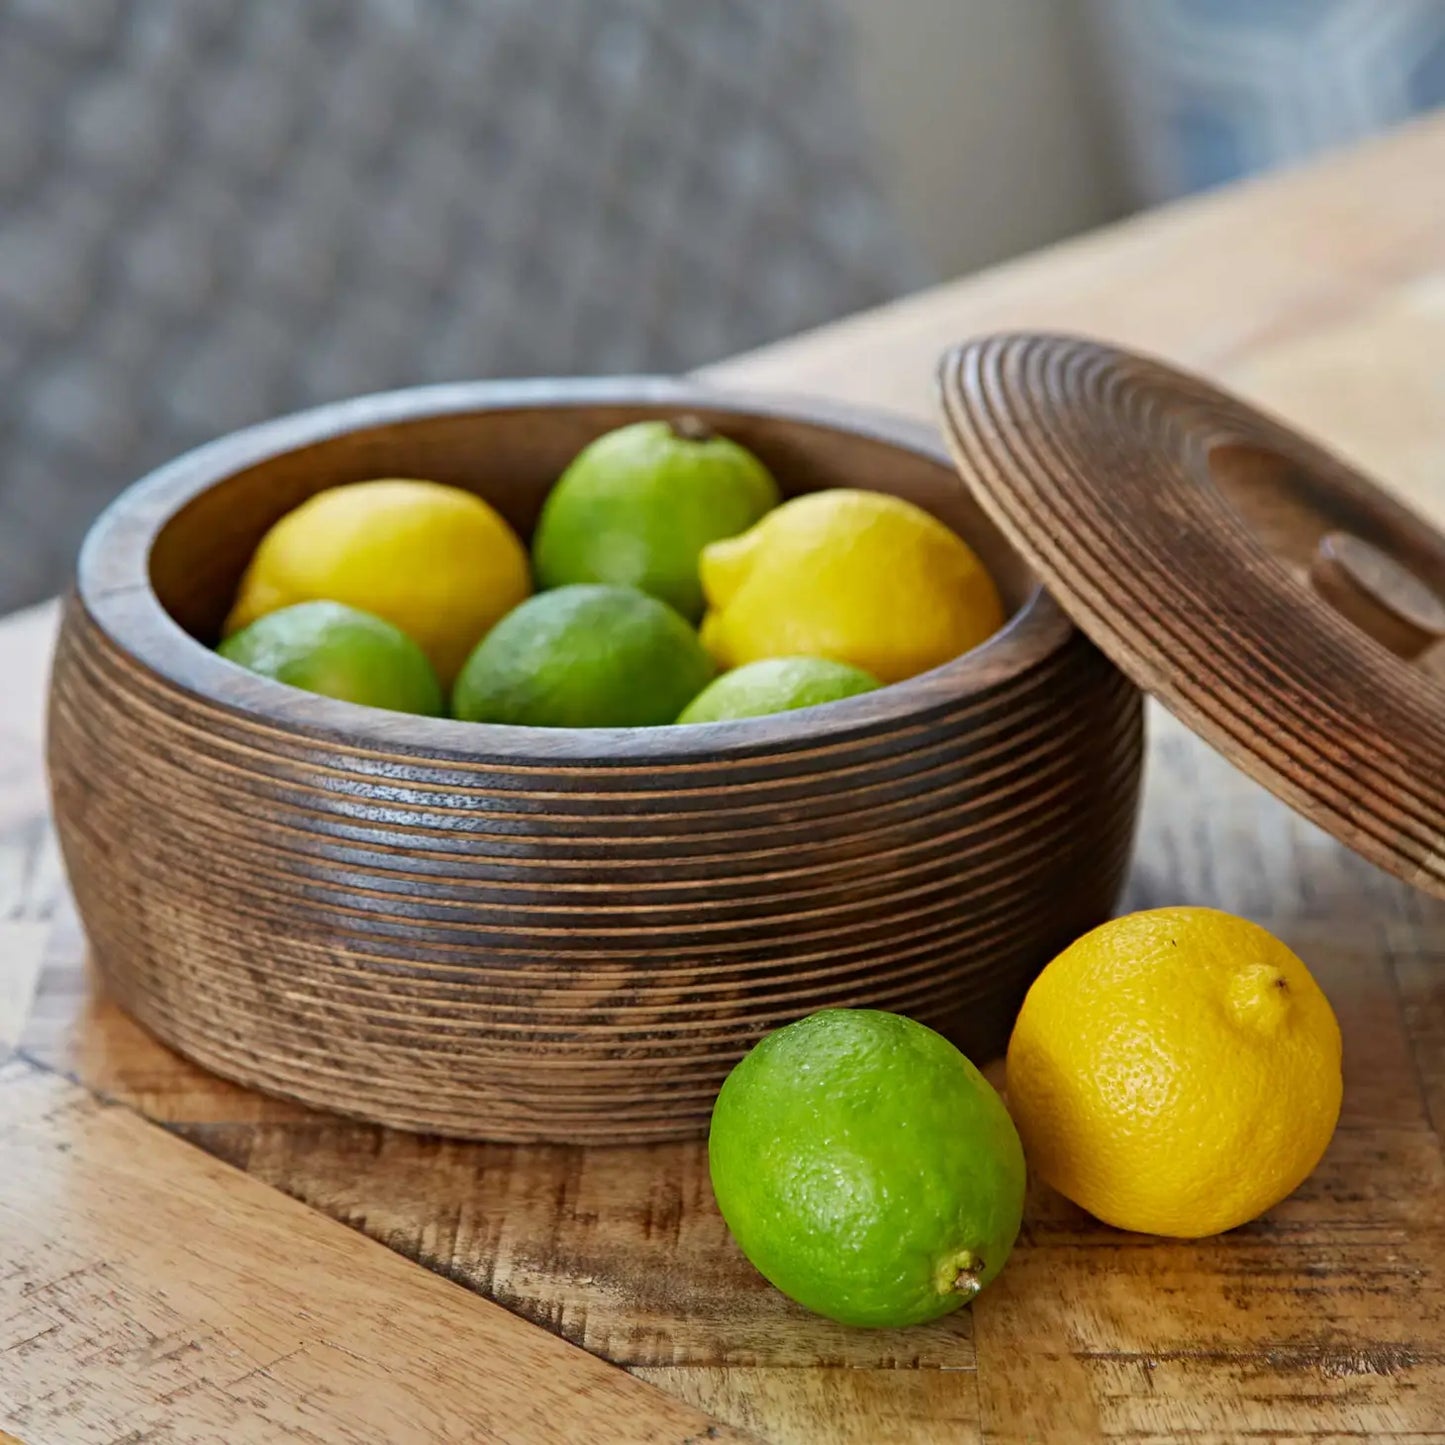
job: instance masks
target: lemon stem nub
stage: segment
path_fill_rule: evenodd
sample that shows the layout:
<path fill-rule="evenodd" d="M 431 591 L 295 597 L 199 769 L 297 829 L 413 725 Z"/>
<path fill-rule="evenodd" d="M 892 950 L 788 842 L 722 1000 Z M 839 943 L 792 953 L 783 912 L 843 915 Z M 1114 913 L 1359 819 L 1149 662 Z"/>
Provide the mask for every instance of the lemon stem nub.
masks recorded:
<path fill-rule="evenodd" d="M 684 441 L 703 442 L 713 439 L 714 433 L 698 416 L 684 415 L 671 420 L 669 424 L 674 436 Z"/>

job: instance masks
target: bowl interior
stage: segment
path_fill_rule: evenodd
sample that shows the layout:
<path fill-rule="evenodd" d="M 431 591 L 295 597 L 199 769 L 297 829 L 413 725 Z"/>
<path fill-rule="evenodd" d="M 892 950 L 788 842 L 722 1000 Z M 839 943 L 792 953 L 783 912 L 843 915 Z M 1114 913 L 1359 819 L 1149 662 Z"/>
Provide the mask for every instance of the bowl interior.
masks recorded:
<path fill-rule="evenodd" d="M 633 402 L 570 396 L 563 383 L 551 400 L 487 404 L 485 387 L 474 388 L 479 406 L 426 410 L 373 424 L 320 428 L 327 434 L 270 453 L 190 489 L 190 495 L 157 521 L 147 565 L 150 584 L 163 608 L 190 636 L 210 646 L 216 639 L 246 564 L 266 530 L 284 514 L 324 488 L 378 476 L 419 477 L 474 491 L 499 510 L 526 540 L 548 490 L 582 446 L 608 430 L 645 418 L 692 416 L 758 454 L 789 496 L 832 487 L 857 487 L 888 492 L 915 502 L 954 529 L 974 547 L 999 584 L 1010 617 L 1021 609 L 1036 588 L 1027 568 L 969 496 L 948 459 L 923 429 L 902 423 L 802 415 L 770 402 L 732 401 L 679 386 L 664 399 Z"/>

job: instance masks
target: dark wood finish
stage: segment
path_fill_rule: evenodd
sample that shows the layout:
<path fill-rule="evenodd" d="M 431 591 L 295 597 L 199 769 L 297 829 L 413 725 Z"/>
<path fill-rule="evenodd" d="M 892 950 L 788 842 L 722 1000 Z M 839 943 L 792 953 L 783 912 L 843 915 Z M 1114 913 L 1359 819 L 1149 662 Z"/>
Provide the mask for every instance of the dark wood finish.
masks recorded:
<path fill-rule="evenodd" d="M 1348 533 L 1332 532 L 1320 540 L 1309 576 L 1317 591 L 1341 614 L 1404 660 L 1412 661 L 1445 637 L 1445 604 L 1438 594 L 1384 550 Z"/>
<path fill-rule="evenodd" d="M 96 957 L 116 998 L 160 1038 L 225 1076 L 320 1106 L 415 1130 L 504 1140 L 637 1141 L 699 1134 L 726 1070 L 764 1030 L 830 1003 L 905 1010 L 946 1030 L 980 1058 L 999 1051 L 1026 983 L 1056 949 L 1110 912 L 1126 870 L 1137 803 L 1142 719 L 1137 693 L 1066 620 L 959 487 L 945 455 L 916 427 L 832 408 L 730 397 L 664 382 L 467 386 L 400 394 L 295 417 L 221 442 L 154 475 L 115 505 L 89 539 L 59 645 L 50 709 L 50 768 L 60 841 Z M 835 484 L 889 489 L 927 506 L 976 544 L 996 574 L 1014 615 L 991 642 L 929 675 L 821 710 L 732 724 L 628 731 L 513 729 L 402 717 L 303 694 L 235 669 L 206 650 L 249 552 L 267 525 L 319 487 L 372 475 L 418 474 L 476 488 L 525 530 L 559 469 L 592 436 L 631 419 L 686 411 L 758 451 L 790 493 Z"/>
<path fill-rule="evenodd" d="M 1312 821 L 1417 888 L 1445 897 L 1445 683 L 1410 660 L 1442 632 L 1440 596 L 1445 595 L 1445 537 L 1369 480 L 1297 433 L 1198 378 L 1128 352 L 1079 338 L 1017 334 L 979 340 L 951 351 L 940 367 L 943 409 L 955 459 L 981 503 L 1099 646 L 1130 676 L 1233 762 Z"/>
<path fill-rule="evenodd" d="M 495 1356 L 404 1284 L 367 1274 L 403 1325 L 404 1347 L 364 1370 L 338 1351 L 336 1291 L 350 1292 L 362 1266 L 303 1271 L 321 1252 L 272 1193 L 268 1217 L 301 1248 L 246 1273 L 244 1290 L 211 1290 L 210 1252 L 259 1216 L 227 1191 L 200 1191 L 177 1132 L 418 1262 L 508 1306 L 777 1445 L 1037 1445 L 1041 1442 L 1391 1441 L 1438 1445 L 1445 1412 L 1445 1153 L 1445 904 L 1397 881 L 1303 822 L 1159 709 L 1150 709 L 1148 780 L 1126 909 L 1189 901 L 1246 914 L 1290 941 L 1330 995 L 1344 1030 L 1346 1104 L 1331 1152 L 1300 1193 L 1257 1224 L 1215 1241 L 1164 1241 L 1119 1235 L 1036 1190 L 1009 1270 L 977 1303 L 937 1327 L 834 1336 L 762 1285 L 721 1231 L 691 1142 L 618 1150 L 474 1144 L 398 1135 L 235 1086 L 166 1049 L 114 1006 L 63 908 L 50 931 L 62 878 L 44 813 L 39 737 L 54 618 L 48 610 L 0 622 L 0 1044 L 157 1122 L 119 1135 L 115 1169 L 203 1205 L 142 1258 L 115 1212 L 85 1217 L 87 1257 L 67 1258 L 73 1208 L 115 1187 L 87 1158 L 49 1185 L 5 1154 L 19 1191 L 46 1202 L 41 1227 L 22 1235 L 1 1215 L 6 1277 L 21 1295 L 0 1345 L 0 1428 L 37 1445 L 17 1405 L 64 1390 L 65 1417 L 46 1421 L 45 1445 L 95 1440 L 98 1414 L 114 1436 L 197 1437 L 195 1361 L 228 1386 L 217 1430 L 230 1445 L 302 1439 L 314 1445 L 373 1438 L 398 1392 L 486 1407 L 490 1392 L 470 1378 Z M 1436 386 L 1445 337 L 1437 175 L 1445 173 L 1445 114 L 1354 154 L 1190 203 L 718 368 L 726 384 L 783 386 L 928 412 L 927 380 L 942 347 L 962 336 L 1027 325 L 1101 332 L 1210 372 L 1348 451 L 1445 524 L 1445 421 Z M 280 1292 L 286 1302 L 285 1339 L 229 1371 L 237 1333 Z M 565 1428 L 581 1441 L 612 1426 L 615 1398 L 586 1391 Z M 26 1122 L 73 1159 L 75 1099 Z M 420 1328 L 428 1319 L 471 1351 L 442 1381 Z M 501 1436 L 530 1403 L 522 1399 L 478 1424 L 471 1437 Z M 339 1369 L 352 1398 L 337 1402 L 313 1362 Z M 25 1072 L 5 1071 L 0 1116 L 16 1117 L 6 1093 Z"/>

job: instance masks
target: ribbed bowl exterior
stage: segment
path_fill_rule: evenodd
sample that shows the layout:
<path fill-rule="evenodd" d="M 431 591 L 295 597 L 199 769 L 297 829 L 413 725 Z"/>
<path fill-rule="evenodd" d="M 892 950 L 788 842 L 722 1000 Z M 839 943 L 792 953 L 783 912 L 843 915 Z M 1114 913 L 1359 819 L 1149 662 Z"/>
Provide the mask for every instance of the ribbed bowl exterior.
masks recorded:
<path fill-rule="evenodd" d="M 699 1135 L 727 1070 L 765 1031 L 827 1005 L 899 1009 L 944 1031 L 979 1060 L 999 1052 L 1027 984 L 1055 950 L 1110 914 L 1129 860 L 1141 771 L 1142 719 L 1139 693 L 1075 630 L 1033 667 L 958 697 L 923 688 L 917 708 L 811 737 L 806 730 L 717 753 L 659 742 L 635 759 L 611 745 L 558 757 L 539 731 L 536 749 L 468 749 L 347 739 L 217 699 L 138 660 L 77 594 L 66 611 L 52 683 L 49 749 L 54 804 L 63 852 L 96 961 L 117 1001 L 160 1038 L 220 1075 L 310 1104 L 409 1130 L 494 1140 L 617 1143 Z"/>
<path fill-rule="evenodd" d="M 1024 988 L 1053 951 L 1109 913 L 1128 863 L 1140 767 L 1139 695 L 1080 636 L 1023 685 L 973 698 L 889 733 L 870 731 L 836 745 L 706 764 L 522 768 L 329 748 L 223 709 L 139 671 L 73 602 L 67 614 L 54 675 L 51 751 L 62 843 L 95 956 L 119 1002 L 167 1043 L 225 1076 L 327 1108 L 414 1130 L 507 1140 L 619 1141 L 698 1134 L 725 1073 L 762 1031 L 822 1007 L 851 1004 L 904 1011 L 947 1032 L 975 1056 L 998 1053 Z"/>

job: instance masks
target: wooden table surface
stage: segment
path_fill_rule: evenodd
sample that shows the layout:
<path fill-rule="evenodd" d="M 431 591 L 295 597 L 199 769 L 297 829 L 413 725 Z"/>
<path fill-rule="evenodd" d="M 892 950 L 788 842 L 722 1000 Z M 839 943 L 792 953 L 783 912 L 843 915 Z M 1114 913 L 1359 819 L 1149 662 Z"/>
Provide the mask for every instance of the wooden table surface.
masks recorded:
<path fill-rule="evenodd" d="M 1208 903 L 1259 919 L 1298 948 L 1331 996 L 1345 1032 L 1346 1102 L 1337 1139 L 1312 1180 L 1263 1220 L 1225 1237 L 1175 1245 L 1110 1231 L 1039 1189 L 1010 1267 L 973 1310 L 906 1333 L 852 1331 L 809 1317 L 762 1284 L 731 1244 L 712 1205 L 701 1144 L 607 1151 L 458 1145 L 351 1124 L 223 1084 L 156 1045 L 109 1003 L 89 972 L 45 817 L 39 731 L 54 612 L 43 607 L 0 625 L 0 1430 L 24 1442 L 672 1441 L 760 1438 L 775 1442 L 1168 1440 L 1445 1441 L 1445 909 L 1374 870 L 1295 817 L 1154 709 L 1145 815 L 1127 904 Z M 1445 523 L 1445 116 L 1309 170 L 1188 203 L 714 369 L 727 382 L 847 397 L 927 414 L 934 357 L 949 343 L 984 329 L 1042 327 L 1092 332 L 1196 367 L 1320 436 Z"/>

